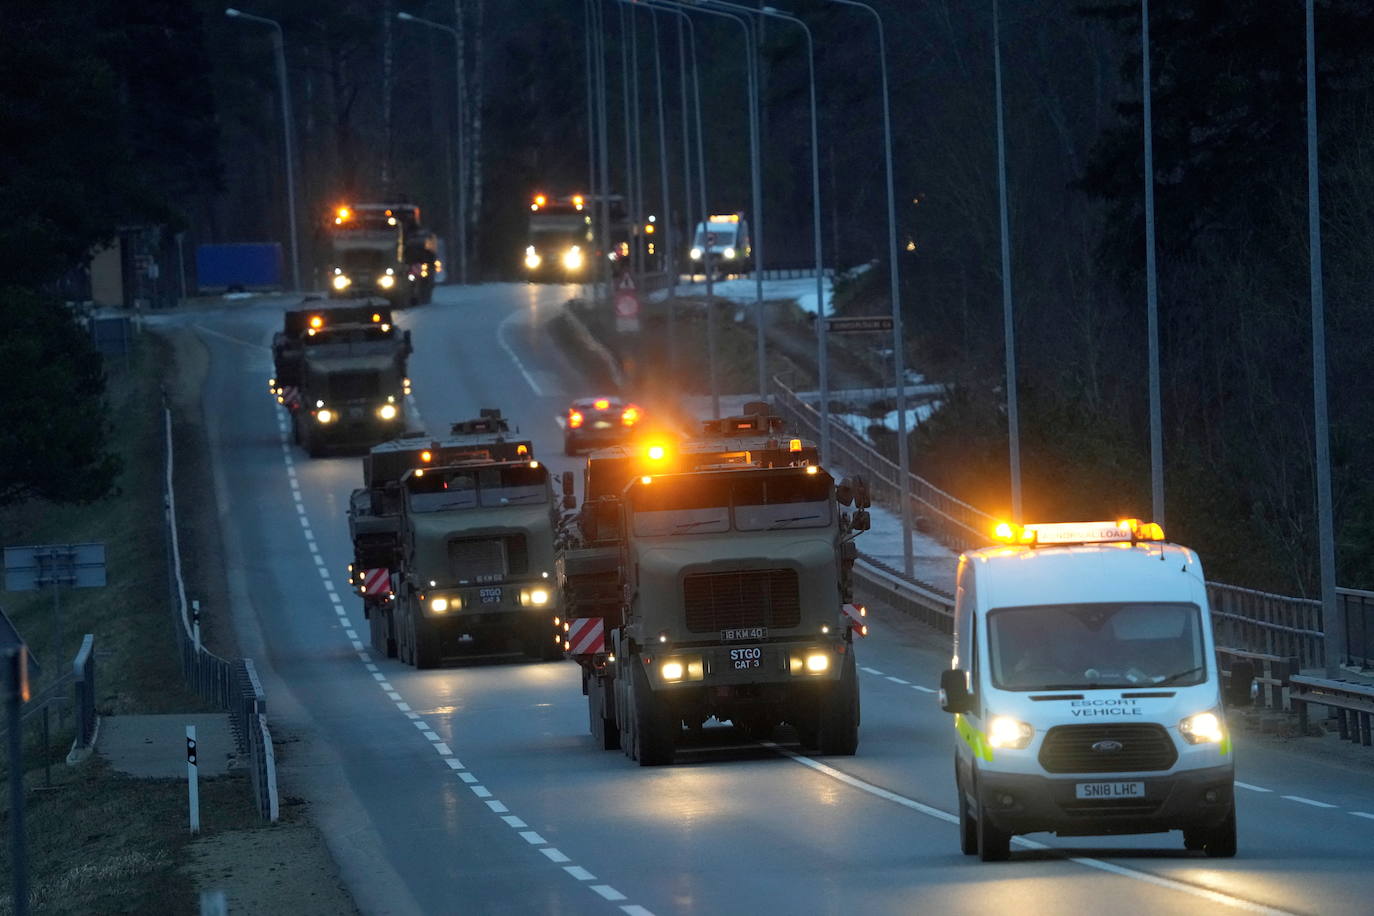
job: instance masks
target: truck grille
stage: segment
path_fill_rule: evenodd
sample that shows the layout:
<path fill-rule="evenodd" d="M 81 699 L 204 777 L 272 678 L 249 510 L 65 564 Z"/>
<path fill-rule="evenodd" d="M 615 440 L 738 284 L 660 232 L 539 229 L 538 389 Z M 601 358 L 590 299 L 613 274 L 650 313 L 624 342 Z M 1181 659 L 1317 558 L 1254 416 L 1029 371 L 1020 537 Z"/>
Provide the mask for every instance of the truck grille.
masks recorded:
<path fill-rule="evenodd" d="M 513 575 L 522 575 L 528 571 L 528 551 L 524 535 L 507 535 L 509 536 L 466 539 L 451 539 L 448 544 L 448 553 L 452 577 L 458 580 L 475 581 L 491 581 Z"/>
<path fill-rule="evenodd" d="M 728 628 L 761 626 L 781 628 L 796 627 L 800 622 L 800 608 L 798 578 L 795 569 L 766 569 L 697 574 L 687 576 L 684 583 L 684 598 L 687 629 L 692 632 L 706 633 Z"/>
<path fill-rule="evenodd" d="M 1168 733 L 1158 724 L 1104 724 L 1057 726 L 1048 730 L 1039 754 L 1039 761 L 1048 773 L 1081 773 L 1136 772 L 1168 770 L 1177 760 L 1177 751 Z M 1102 742 L 1113 742 L 1121 746 L 1119 750 L 1094 750 L 1094 745 Z"/>

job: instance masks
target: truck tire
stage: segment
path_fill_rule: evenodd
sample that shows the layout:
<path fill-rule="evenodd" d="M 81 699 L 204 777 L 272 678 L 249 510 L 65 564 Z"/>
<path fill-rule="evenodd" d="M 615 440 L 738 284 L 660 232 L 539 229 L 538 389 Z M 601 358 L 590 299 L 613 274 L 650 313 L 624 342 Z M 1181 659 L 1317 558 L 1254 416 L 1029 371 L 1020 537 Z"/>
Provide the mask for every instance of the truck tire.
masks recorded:
<path fill-rule="evenodd" d="M 958 767 L 956 758 L 956 786 L 959 809 L 959 816 L 960 850 L 965 855 L 973 855 L 978 852 L 977 823 L 970 810 L 969 802 L 958 774 Z"/>
<path fill-rule="evenodd" d="M 824 694 L 821 701 L 819 738 L 818 742 L 820 753 L 827 755 L 851 756 L 856 753 L 858 742 L 858 732 L 860 709 L 858 681 L 852 655 L 846 655 L 841 677 L 829 691 Z"/>
<path fill-rule="evenodd" d="M 391 616 L 390 608 L 380 605 L 374 605 L 370 610 L 369 616 L 370 632 L 370 639 L 373 650 L 380 655 L 387 658 L 393 658 L 397 656 L 397 648 L 396 641 L 390 632 L 389 621 Z"/>
<path fill-rule="evenodd" d="M 675 755 L 676 723 L 666 705 L 657 700 L 649 686 L 647 674 L 636 660 L 632 662 L 632 699 L 629 717 L 632 721 L 633 745 L 633 756 L 641 766 L 654 766 L 672 764 Z"/>
<path fill-rule="evenodd" d="M 1190 850 L 1202 850 L 1208 857 L 1219 858 L 1235 857 L 1237 850 L 1237 830 L 1235 810 L 1233 805 L 1225 820 L 1215 828 L 1204 828 L 1184 829 L 1184 847 Z"/>
<path fill-rule="evenodd" d="M 621 738 L 616 718 L 613 713 L 609 716 L 605 715 L 609 692 L 614 688 L 604 684 L 590 684 L 587 692 L 590 730 L 598 748 L 605 750 L 614 750 L 621 748 Z"/>
<path fill-rule="evenodd" d="M 986 862 L 1005 861 L 1009 858 L 1011 834 L 996 827 L 988 815 L 980 793 L 975 785 L 974 795 L 977 800 L 977 812 L 975 828 L 976 850 L 981 861 Z"/>
<path fill-rule="evenodd" d="M 439 635 L 435 626 L 425 618 L 418 607 L 412 607 L 413 665 L 420 670 L 430 669 L 438 666 L 441 660 Z"/>

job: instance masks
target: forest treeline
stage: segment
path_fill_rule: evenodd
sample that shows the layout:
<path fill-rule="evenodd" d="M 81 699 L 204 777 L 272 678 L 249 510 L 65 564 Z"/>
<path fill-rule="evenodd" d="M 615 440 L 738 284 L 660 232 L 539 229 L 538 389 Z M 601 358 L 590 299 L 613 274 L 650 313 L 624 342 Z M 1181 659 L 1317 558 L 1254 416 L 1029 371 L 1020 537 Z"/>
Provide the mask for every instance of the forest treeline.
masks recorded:
<path fill-rule="evenodd" d="M 1153 6 L 1151 31 L 1168 533 L 1203 550 L 1213 577 L 1284 592 L 1315 592 L 1311 344 L 1307 262 L 1303 7 L 1297 0 L 1201 0 Z M 278 240 L 286 237 L 281 123 L 269 28 L 228 18 L 210 0 L 54 0 L 10 8 L 0 37 L 0 235 L 0 286 L 48 289 L 120 225 L 157 224 L 194 242 Z M 1047 518 L 1149 515 L 1139 4 L 1120 0 L 1030 0 L 1002 5 L 1001 42 L 1026 515 Z M 506 276 L 519 260 L 528 194 L 586 189 L 585 3 L 577 0 L 262 0 L 245 10 L 282 23 L 290 81 L 306 271 L 311 270 L 316 218 L 337 201 L 385 195 L 417 200 L 440 235 L 453 236 L 455 187 L 470 190 L 472 261 L 486 278 Z M 914 438 L 915 469 L 971 502 L 1000 513 L 1008 504 L 991 4 L 930 0 L 873 0 L 887 27 L 908 364 L 953 386 L 946 408 Z M 1322 197 L 1334 474 L 1341 584 L 1374 585 L 1374 422 L 1365 370 L 1374 326 L 1368 249 L 1374 236 L 1374 0 L 1317 2 Z M 822 0 L 792 0 L 816 35 L 825 261 L 839 268 L 886 257 L 878 64 L 870 19 Z M 765 241 L 769 262 L 799 267 L 811 262 L 810 128 L 804 39 L 796 27 L 770 20 L 761 27 Z M 621 58 L 627 24 L 638 38 L 644 198 L 660 207 L 653 35 L 658 34 L 667 129 L 669 219 L 686 226 L 679 28 L 674 17 L 606 3 L 612 185 L 627 185 Z M 743 42 L 734 24 L 696 19 L 710 209 L 750 210 Z M 887 309 L 884 270 L 874 270 L 844 298 L 855 311 Z M 454 163 L 455 87 L 460 78 L 469 103 L 463 118 L 475 155 Z M 400 10 L 456 28 L 460 36 L 396 21 Z M 38 308 L 33 298 L 8 297 L 4 308 Z"/>

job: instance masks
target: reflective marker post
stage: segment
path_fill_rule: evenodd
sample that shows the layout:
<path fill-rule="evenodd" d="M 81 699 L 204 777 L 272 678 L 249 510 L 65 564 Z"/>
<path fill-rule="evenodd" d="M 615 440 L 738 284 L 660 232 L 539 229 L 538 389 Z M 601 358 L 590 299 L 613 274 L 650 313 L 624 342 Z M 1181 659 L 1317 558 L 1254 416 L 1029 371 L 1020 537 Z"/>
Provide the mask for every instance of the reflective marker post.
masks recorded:
<path fill-rule="evenodd" d="M 190 832 L 197 835 L 200 831 L 200 815 L 198 789 L 198 773 L 196 727 L 191 725 L 186 727 L 186 750 L 188 779 L 189 819 Z"/>

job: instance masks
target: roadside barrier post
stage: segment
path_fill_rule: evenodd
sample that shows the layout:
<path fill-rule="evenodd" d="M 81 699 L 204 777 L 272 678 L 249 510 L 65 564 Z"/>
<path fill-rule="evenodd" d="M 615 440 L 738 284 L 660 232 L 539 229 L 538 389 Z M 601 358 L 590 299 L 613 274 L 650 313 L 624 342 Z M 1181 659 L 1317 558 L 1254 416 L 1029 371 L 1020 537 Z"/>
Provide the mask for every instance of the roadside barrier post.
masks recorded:
<path fill-rule="evenodd" d="M 198 834 L 200 830 L 200 816 L 198 790 L 198 776 L 196 726 L 186 726 L 186 746 L 188 781 L 190 830 L 191 834 Z"/>
<path fill-rule="evenodd" d="M 197 599 L 191 601 L 192 613 L 193 642 L 197 655 L 201 652 L 202 647 L 200 627 L 200 601 Z"/>

